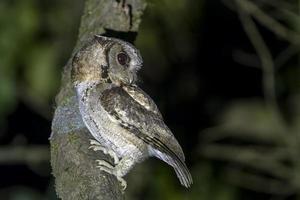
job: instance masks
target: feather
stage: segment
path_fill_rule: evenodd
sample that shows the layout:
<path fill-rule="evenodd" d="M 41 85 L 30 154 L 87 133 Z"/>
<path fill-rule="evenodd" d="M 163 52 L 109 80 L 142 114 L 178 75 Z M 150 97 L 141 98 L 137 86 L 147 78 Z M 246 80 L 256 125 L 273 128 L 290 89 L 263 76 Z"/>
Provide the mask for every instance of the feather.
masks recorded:
<path fill-rule="evenodd" d="M 104 91 L 102 97 L 100 98 L 101 104 L 108 113 L 117 120 L 122 127 L 149 145 L 151 154 L 163 160 L 173 167 L 182 185 L 189 187 L 192 183 L 192 177 L 184 162 L 185 158 L 181 148 L 174 136 L 164 123 L 161 115 L 152 99 L 148 95 L 142 94 L 141 95 L 142 89 L 137 89 L 133 92 L 128 93 L 120 87 L 115 87 Z M 140 99 L 134 99 L 135 97 Z M 134 90 L 134 88 L 130 89 Z"/>

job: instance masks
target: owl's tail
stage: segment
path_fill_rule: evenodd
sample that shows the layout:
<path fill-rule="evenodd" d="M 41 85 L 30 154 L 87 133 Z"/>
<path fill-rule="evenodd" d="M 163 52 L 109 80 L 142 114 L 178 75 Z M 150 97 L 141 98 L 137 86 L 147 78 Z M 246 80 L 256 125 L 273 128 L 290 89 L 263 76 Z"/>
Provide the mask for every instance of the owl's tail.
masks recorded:
<path fill-rule="evenodd" d="M 176 158 L 173 158 L 172 156 L 170 163 L 168 164 L 172 165 L 181 184 L 187 188 L 188 188 L 192 185 L 193 181 L 192 176 L 185 164 L 181 159 L 176 156 Z"/>
<path fill-rule="evenodd" d="M 187 188 L 189 188 L 193 182 L 192 177 L 186 165 L 183 160 L 178 157 L 177 155 L 172 153 L 171 155 L 167 154 L 153 148 L 151 148 L 150 152 L 152 153 L 150 154 L 164 161 L 173 167 L 179 180 L 180 180 L 180 183 Z"/>

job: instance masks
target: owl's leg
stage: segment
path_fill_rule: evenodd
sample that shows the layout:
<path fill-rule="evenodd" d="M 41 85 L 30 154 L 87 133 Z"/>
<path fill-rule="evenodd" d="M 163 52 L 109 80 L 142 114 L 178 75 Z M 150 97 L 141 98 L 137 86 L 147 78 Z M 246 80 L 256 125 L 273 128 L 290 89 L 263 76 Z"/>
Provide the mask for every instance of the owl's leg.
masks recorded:
<path fill-rule="evenodd" d="M 95 151 L 101 151 L 105 154 L 111 156 L 109 157 L 113 158 L 114 162 L 115 165 L 119 163 L 119 159 L 115 152 L 110 149 L 103 147 L 98 141 L 94 140 L 91 139 L 90 141 L 90 145 L 92 145 L 88 148 L 91 149 Z"/>
<path fill-rule="evenodd" d="M 117 176 L 122 177 L 126 175 L 132 168 L 136 162 L 135 161 L 131 156 L 126 156 L 124 157 L 120 160 L 120 162 L 114 167 L 115 173 L 116 171 Z"/>

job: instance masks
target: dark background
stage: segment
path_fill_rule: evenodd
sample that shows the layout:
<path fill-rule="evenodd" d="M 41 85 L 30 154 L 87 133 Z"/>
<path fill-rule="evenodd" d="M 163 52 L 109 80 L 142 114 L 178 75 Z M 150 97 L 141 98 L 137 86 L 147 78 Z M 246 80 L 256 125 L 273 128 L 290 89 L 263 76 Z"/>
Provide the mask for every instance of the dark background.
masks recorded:
<path fill-rule="evenodd" d="M 237 13 L 238 8 L 233 1 L 195 0 L 150 0 L 135 43 L 140 50 L 144 60 L 144 66 L 140 72 L 139 85 L 154 99 L 162 113 L 166 122 L 182 146 L 194 180 L 193 186 L 188 190 L 181 187 L 172 169 L 164 163 L 155 159 L 148 160 L 134 168 L 126 178 L 128 180 L 127 199 L 200 199 L 223 200 L 246 199 L 300 199 L 300 159 L 299 92 L 299 45 L 295 42 L 279 36 L 253 16 L 254 22 L 270 51 L 274 62 L 274 73 L 265 73 L 262 69 L 261 58 L 249 40 Z M 1 0 L 0 5 L 0 179 L 0 199 L 56 199 L 49 159 L 49 138 L 51 131 L 51 120 L 55 107 L 55 96 L 59 90 L 61 72 L 70 55 L 76 40 L 84 0 L 21 0 Z M 298 1 L 271 1 L 257 0 L 252 2 L 272 18 L 298 35 L 300 23 Z M 275 105 L 267 99 L 263 81 L 269 75 L 276 77 L 274 88 L 276 94 Z"/>

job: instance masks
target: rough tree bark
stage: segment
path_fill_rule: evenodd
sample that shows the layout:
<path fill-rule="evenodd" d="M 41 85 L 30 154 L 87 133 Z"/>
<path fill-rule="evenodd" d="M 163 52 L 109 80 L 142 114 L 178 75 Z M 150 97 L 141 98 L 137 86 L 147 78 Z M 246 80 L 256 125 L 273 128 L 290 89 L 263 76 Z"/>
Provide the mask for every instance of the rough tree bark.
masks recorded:
<path fill-rule="evenodd" d="M 52 123 L 52 134 L 50 138 L 51 150 L 51 162 L 55 183 L 56 191 L 59 197 L 64 200 L 90 199 L 101 200 L 123 199 L 121 187 L 115 177 L 100 171 L 96 166 L 95 159 L 111 159 L 99 152 L 94 152 L 88 149 L 91 136 L 81 120 L 74 91 L 70 81 L 71 57 L 64 69 L 62 76 L 62 84 L 61 89 L 56 98 L 56 105 L 57 105 Z M 116 35 L 122 36 L 128 39 L 135 36 L 139 26 L 143 12 L 146 6 L 145 0 L 86 0 L 84 12 L 81 21 L 78 40 L 72 55 L 81 47 L 83 43 L 95 34 Z"/>

